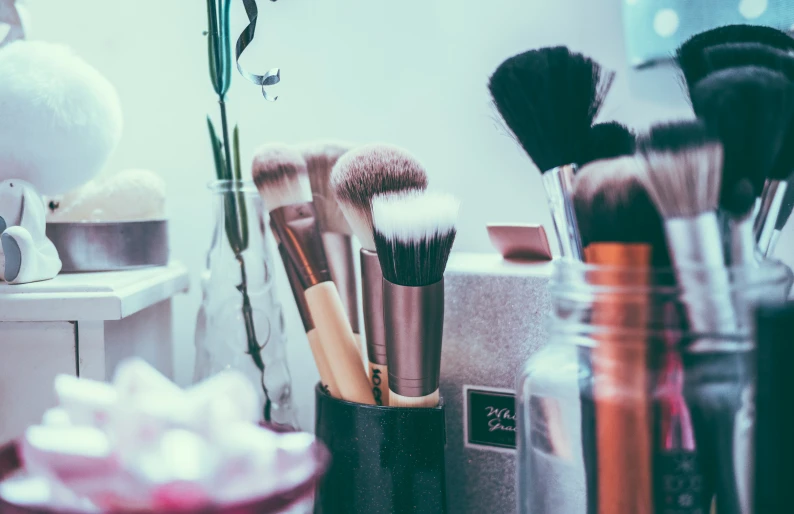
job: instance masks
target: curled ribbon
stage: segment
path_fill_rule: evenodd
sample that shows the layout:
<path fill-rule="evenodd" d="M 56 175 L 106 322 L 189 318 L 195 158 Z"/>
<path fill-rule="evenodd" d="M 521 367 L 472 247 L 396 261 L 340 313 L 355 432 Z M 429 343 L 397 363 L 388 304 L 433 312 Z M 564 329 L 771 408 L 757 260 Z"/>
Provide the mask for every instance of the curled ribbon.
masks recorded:
<path fill-rule="evenodd" d="M 243 0 L 246 13 L 249 20 L 249 24 L 242 32 L 238 38 L 236 44 L 235 53 L 237 69 L 242 76 L 254 84 L 261 86 L 263 96 L 268 101 L 276 101 L 278 96 L 271 97 L 267 91 L 266 87 L 274 85 L 280 82 L 280 68 L 273 68 L 269 70 L 263 75 L 253 74 L 244 70 L 239 61 L 241 55 L 254 38 L 258 16 L 258 9 L 255 0 Z"/>

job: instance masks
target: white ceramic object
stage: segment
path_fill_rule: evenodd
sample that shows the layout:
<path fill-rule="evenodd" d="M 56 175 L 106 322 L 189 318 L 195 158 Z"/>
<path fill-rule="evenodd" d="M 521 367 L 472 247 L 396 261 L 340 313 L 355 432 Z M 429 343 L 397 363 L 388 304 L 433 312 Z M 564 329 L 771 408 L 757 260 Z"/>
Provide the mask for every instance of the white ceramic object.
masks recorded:
<path fill-rule="evenodd" d="M 0 182 L 0 227 L 2 233 L 0 237 L 0 279 L 13 284 L 34 282 L 53 278 L 61 269 L 61 263 L 57 251 L 51 241 L 45 236 L 45 205 L 31 184 L 21 180 L 10 179 Z"/>

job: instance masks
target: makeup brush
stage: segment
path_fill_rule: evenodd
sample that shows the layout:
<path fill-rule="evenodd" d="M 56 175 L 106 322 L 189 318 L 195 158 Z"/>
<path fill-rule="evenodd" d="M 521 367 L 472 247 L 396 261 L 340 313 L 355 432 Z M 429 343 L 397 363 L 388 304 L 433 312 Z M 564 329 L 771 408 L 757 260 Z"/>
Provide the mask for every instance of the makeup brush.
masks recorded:
<path fill-rule="evenodd" d="M 723 166 L 719 206 L 730 218 L 730 262 L 734 265 L 753 265 L 757 264 L 755 239 L 753 231 L 755 199 L 760 196 L 765 182 L 773 168 L 791 119 L 794 106 L 791 81 L 779 72 L 755 66 L 744 66 L 715 71 L 699 81 L 692 91 L 692 103 L 696 114 L 721 141 L 724 151 Z"/>
<path fill-rule="evenodd" d="M 571 200 L 573 175 L 577 164 L 584 160 L 586 143 L 590 130 L 614 78 L 614 73 L 605 70 L 596 62 L 565 47 L 552 47 L 528 51 L 510 58 L 501 63 L 490 78 L 489 89 L 496 107 L 509 129 L 541 172 L 544 185 L 562 256 L 579 260 L 583 259 L 582 247 Z"/>
<path fill-rule="evenodd" d="M 591 311 L 591 325 L 643 330 L 648 326 L 649 302 L 647 291 L 651 284 L 651 267 L 655 251 L 663 251 L 665 244 L 661 218 L 639 179 L 640 162 L 632 156 L 597 161 L 583 167 L 575 178 L 574 206 L 585 246 L 585 261 L 598 267 L 588 274 L 592 285 L 606 287 L 593 303 Z M 598 341 L 589 353 L 592 366 L 592 394 L 595 405 L 595 431 L 597 482 L 597 512 L 601 514 L 651 514 L 653 510 L 651 398 L 647 389 L 650 382 L 646 342 L 640 337 L 633 341 L 604 332 L 593 337 Z M 635 287 L 636 293 L 625 293 Z"/>
<path fill-rule="evenodd" d="M 713 70 L 705 52 L 709 48 L 724 44 L 749 43 L 759 43 L 786 52 L 794 50 L 794 39 L 784 32 L 771 27 L 752 25 L 729 25 L 713 29 L 694 35 L 679 47 L 676 54 L 678 64 L 683 73 L 686 84 L 689 90 L 702 78 L 708 75 Z"/>
<path fill-rule="evenodd" d="M 694 74 L 690 79 L 694 84 L 714 71 L 747 66 L 755 66 L 782 73 L 789 81 L 794 82 L 794 54 L 763 43 L 752 42 L 748 43 L 729 43 L 716 45 L 703 49 L 704 66 L 699 70 L 693 70 Z M 765 254 L 772 235 L 789 177 L 794 170 L 794 123 L 789 122 L 776 161 L 769 172 L 762 191 L 760 205 L 756 215 L 753 229 L 756 242 L 761 253 Z M 689 84 L 690 91 L 694 90 L 695 85 Z"/>
<path fill-rule="evenodd" d="M 694 334 L 734 334 L 737 328 L 736 318 L 731 300 L 729 275 L 726 268 L 720 229 L 716 214 L 720 193 L 723 163 L 723 151 L 719 139 L 709 133 L 701 120 L 656 125 L 637 144 L 646 162 L 645 173 L 641 176 L 649 195 L 663 216 L 668 250 L 685 305 L 690 329 Z M 722 343 L 705 338 L 694 342 L 688 351 L 695 352 L 724 348 Z"/>
<path fill-rule="evenodd" d="M 398 407 L 435 407 L 439 401 L 439 382 L 444 311 L 444 273 L 455 238 L 459 201 L 450 195 L 414 191 L 375 196 L 372 203 L 375 242 L 383 276 L 383 306 L 389 369 L 390 405 Z"/>
<path fill-rule="evenodd" d="M 383 405 L 389 405 L 389 395 L 386 341 L 383 313 L 383 278 L 374 240 L 371 202 L 375 195 L 393 192 L 402 192 L 427 189 L 427 173 L 420 162 L 405 150 L 395 146 L 382 144 L 369 144 L 350 151 L 338 160 L 332 171 L 330 185 L 341 209 L 361 244 L 360 260 L 362 284 L 364 321 L 371 385 L 376 402 Z"/>
<path fill-rule="evenodd" d="M 361 348 L 357 282 L 352 243 L 352 231 L 333 195 L 330 185 L 330 177 L 331 171 L 338 158 L 354 146 L 352 144 L 330 140 L 308 142 L 295 146 L 306 162 L 314 203 L 318 216 L 325 252 L 327 257 L 332 279 L 337 287 L 352 328 L 359 342 L 358 347 Z"/>
<path fill-rule="evenodd" d="M 595 124 L 590 128 L 585 146 L 584 154 L 579 163 L 582 166 L 598 160 L 609 159 L 633 154 L 635 150 L 636 140 L 634 133 L 627 126 L 615 121 L 601 123 Z"/>
<path fill-rule="evenodd" d="M 283 244 L 290 261 L 301 280 L 307 305 L 320 339 L 322 351 L 319 359 L 325 358 L 330 368 L 342 399 L 359 403 L 374 404 L 374 399 L 356 347 L 356 341 L 337 290 L 331 279 L 323 246 L 316 211 L 313 204 L 306 163 L 298 152 L 282 144 L 270 144 L 260 147 L 255 156 L 252 168 L 253 179 L 270 213 L 271 223 L 279 243 Z"/>

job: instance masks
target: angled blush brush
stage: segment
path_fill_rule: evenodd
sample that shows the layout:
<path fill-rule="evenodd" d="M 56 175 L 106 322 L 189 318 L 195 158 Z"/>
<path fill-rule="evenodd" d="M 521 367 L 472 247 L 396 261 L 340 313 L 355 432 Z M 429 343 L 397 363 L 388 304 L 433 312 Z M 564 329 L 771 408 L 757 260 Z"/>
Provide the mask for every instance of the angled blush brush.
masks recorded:
<path fill-rule="evenodd" d="M 459 201 L 450 195 L 414 191 L 375 196 L 372 203 L 375 242 L 383 276 L 383 305 L 387 347 L 390 396 L 389 405 L 397 407 L 435 407 L 439 402 L 439 385 L 444 312 L 444 273 L 455 238 Z"/>
<path fill-rule="evenodd" d="M 303 143 L 295 146 L 306 162 L 314 203 L 318 216 L 324 246 L 332 278 L 336 285 L 356 337 L 360 339 L 360 330 L 358 302 L 358 291 L 354 258 L 352 246 L 352 231 L 332 193 L 330 186 L 330 173 L 337 160 L 347 151 L 352 148 L 352 144 L 339 141 L 322 140 Z"/>
<path fill-rule="evenodd" d="M 372 198 L 380 194 L 424 190 L 427 186 L 427 174 L 420 162 L 407 151 L 393 145 L 369 144 L 352 150 L 339 159 L 332 171 L 330 185 L 341 209 L 362 246 L 360 253 L 364 322 L 371 386 L 377 404 L 389 405 L 389 374 L 387 362 L 386 330 L 384 323 L 383 296 L 383 276 L 376 251 L 372 215 Z"/>
<path fill-rule="evenodd" d="M 753 230 L 755 205 L 774 167 L 794 110 L 794 88 L 791 81 L 780 72 L 756 66 L 742 66 L 715 71 L 699 81 L 692 91 L 692 103 L 696 114 L 721 141 L 724 153 L 719 207 L 730 219 L 729 241 L 729 260 L 731 264 L 744 266 L 757 264 L 756 242 Z"/>
<path fill-rule="evenodd" d="M 259 148 L 255 156 L 252 168 L 253 179 L 271 216 L 271 226 L 278 241 L 283 245 L 290 262 L 300 279 L 308 309 L 319 336 L 322 351 L 319 357 L 325 359 L 330 368 L 342 399 L 359 403 L 374 404 L 374 399 L 365 373 L 362 366 L 354 335 L 337 290 L 331 278 L 322 242 L 316 211 L 313 204 L 306 163 L 298 152 L 283 144 L 268 144 Z"/>
<path fill-rule="evenodd" d="M 614 78 L 614 73 L 605 70 L 596 62 L 565 47 L 552 47 L 528 51 L 510 58 L 499 65 L 490 78 L 489 87 L 495 106 L 509 129 L 540 171 L 562 256 L 583 261 L 581 242 L 571 199 L 573 177 L 577 165 L 584 160 L 585 146 L 590 130 Z"/>

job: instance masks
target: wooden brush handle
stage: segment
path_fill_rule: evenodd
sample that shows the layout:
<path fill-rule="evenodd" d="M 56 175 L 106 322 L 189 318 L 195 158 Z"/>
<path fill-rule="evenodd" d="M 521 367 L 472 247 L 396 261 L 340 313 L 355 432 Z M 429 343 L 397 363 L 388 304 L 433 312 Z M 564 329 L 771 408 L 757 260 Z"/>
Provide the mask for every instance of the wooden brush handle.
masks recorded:
<path fill-rule="evenodd" d="M 389 406 L 394 407 L 425 408 L 432 408 L 438 406 L 439 402 L 439 392 L 438 390 L 428 395 L 421 397 L 408 397 L 399 395 L 392 391 L 389 394 Z"/>
<path fill-rule="evenodd" d="M 386 365 L 380 365 L 369 362 L 369 377 L 372 390 L 377 405 L 388 406 L 390 405 L 389 401 L 390 393 L 388 386 L 388 369 Z"/>
<path fill-rule="evenodd" d="M 320 338 L 323 352 L 327 358 L 340 393 L 341 398 L 348 401 L 375 405 L 374 399 L 360 353 L 356 348 L 356 340 L 335 285 L 329 280 L 306 289 L 305 296 L 313 321 Z"/>
<path fill-rule="evenodd" d="M 307 332 L 307 336 L 310 348 L 317 368 L 319 373 L 321 382 L 331 397 L 340 398 L 339 390 L 337 385 L 327 358 L 324 352 L 317 329 L 316 328 Z"/>

